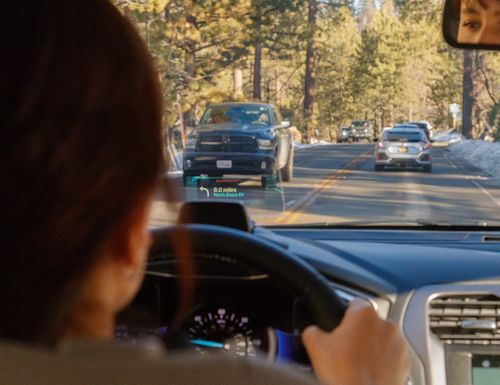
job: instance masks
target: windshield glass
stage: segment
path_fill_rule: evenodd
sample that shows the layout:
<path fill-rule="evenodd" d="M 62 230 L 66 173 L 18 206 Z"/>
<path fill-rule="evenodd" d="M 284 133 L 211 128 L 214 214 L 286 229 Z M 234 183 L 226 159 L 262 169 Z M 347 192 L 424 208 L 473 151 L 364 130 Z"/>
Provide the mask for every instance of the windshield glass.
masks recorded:
<path fill-rule="evenodd" d="M 259 225 L 302 226 L 314 224 L 403 225 L 499 226 L 500 220 L 500 56 L 495 52 L 458 50 L 450 47 L 443 40 L 441 31 L 442 1 L 378 0 L 335 1 L 303 0 L 168 0 L 112 0 L 138 29 L 155 61 L 161 81 L 164 109 L 164 145 L 169 169 L 167 179 L 175 191 L 174 211 L 165 210 L 165 197 L 159 193 L 153 208 L 151 225 L 158 226 L 174 222 L 179 205 L 186 201 L 219 201 L 244 203 L 251 219 Z M 395 126 L 406 127 L 411 133 L 393 133 Z M 422 135 L 415 133 L 416 125 L 420 125 Z"/>
<path fill-rule="evenodd" d="M 266 107 L 255 105 L 217 105 L 215 106 L 208 106 L 200 121 L 201 124 L 225 124 L 229 123 L 238 124 L 242 124 L 262 126 L 269 126 L 271 123 L 270 110 Z"/>

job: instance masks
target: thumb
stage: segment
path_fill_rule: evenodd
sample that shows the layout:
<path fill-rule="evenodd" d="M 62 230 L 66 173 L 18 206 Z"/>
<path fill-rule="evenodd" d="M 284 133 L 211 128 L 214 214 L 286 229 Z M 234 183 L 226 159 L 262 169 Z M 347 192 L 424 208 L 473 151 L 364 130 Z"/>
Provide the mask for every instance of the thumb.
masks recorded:
<path fill-rule="evenodd" d="M 324 338 L 326 334 L 326 333 L 322 331 L 319 327 L 313 325 L 306 328 L 302 333 L 302 339 L 303 343 L 307 350 L 311 347 L 317 346 L 318 342 Z"/>

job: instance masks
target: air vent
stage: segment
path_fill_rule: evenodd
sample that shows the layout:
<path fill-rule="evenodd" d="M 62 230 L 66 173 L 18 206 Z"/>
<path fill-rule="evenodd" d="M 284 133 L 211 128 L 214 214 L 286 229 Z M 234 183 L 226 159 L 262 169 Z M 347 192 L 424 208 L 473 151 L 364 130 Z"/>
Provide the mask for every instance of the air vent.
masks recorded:
<path fill-rule="evenodd" d="M 494 243 L 500 243 L 500 236 L 487 236 L 483 237 L 483 242 Z"/>
<path fill-rule="evenodd" d="M 445 344 L 458 344 L 462 345 L 466 344 L 483 345 L 500 345 L 500 298 L 493 295 L 455 295 L 453 296 L 439 297 L 432 300 L 430 304 L 429 313 L 429 322 L 431 331 Z"/>

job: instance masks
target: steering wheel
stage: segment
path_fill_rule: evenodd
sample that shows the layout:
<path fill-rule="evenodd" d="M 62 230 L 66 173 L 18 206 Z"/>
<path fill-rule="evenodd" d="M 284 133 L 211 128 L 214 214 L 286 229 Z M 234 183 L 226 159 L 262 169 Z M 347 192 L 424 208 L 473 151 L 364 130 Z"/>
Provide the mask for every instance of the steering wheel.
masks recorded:
<path fill-rule="evenodd" d="M 182 234 L 187 234 L 190 244 L 190 253 L 216 253 L 233 259 L 268 274 L 292 293 L 298 297 L 311 316 L 314 323 L 325 331 L 330 331 L 339 325 L 345 311 L 345 306 L 333 290 L 328 282 L 316 269 L 300 258 L 288 252 L 283 248 L 263 239 L 241 231 L 223 227 L 210 225 L 190 224 L 152 230 L 153 242 L 150 251 L 150 255 L 174 252 L 172 240 L 177 239 Z"/>

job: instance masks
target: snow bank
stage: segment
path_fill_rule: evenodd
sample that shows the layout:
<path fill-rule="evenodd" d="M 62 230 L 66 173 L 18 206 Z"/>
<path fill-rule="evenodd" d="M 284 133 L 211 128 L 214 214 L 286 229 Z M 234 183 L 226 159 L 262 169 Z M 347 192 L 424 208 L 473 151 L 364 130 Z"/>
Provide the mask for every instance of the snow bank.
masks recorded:
<path fill-rule="evenodd" d="M 489 142 L 478 140 L 462 140 L 450 145 L 449 150 L 453 156 L 462 159 L 486 173 L 491 177 L 490 181 L 496 183 L 500 183 L 500 142 Z"/>
<path fill-rule="evenodd" d="M 440 144 L 447 145 L 461 141 L 463 138 L 462 134 L 461 134 L 457 132 L 452 129 L 448 129 L 448 130 L 441 131 L 433 135 L 432 138 L 436 144 Z"/>

